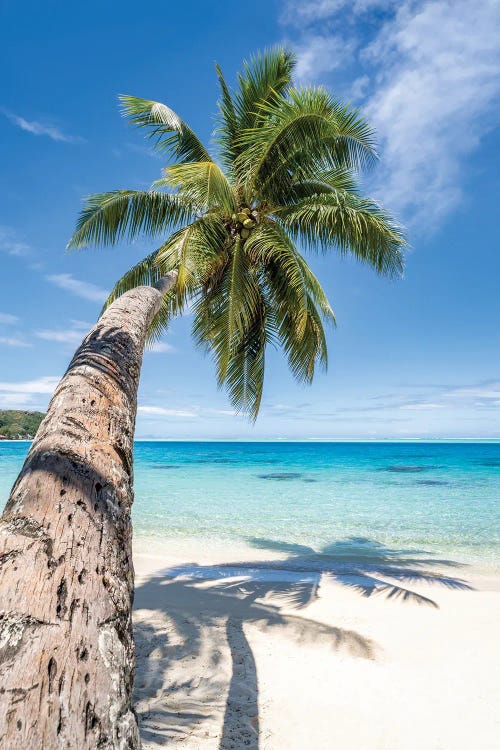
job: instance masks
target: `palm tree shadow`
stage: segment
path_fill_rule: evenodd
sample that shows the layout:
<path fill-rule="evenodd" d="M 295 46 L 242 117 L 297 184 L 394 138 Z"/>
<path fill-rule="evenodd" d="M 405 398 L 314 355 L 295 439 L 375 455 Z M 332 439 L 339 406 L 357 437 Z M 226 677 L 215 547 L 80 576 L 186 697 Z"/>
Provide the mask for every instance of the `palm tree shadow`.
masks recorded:
<path fill-rule="evenodd" d="M 318 551 L 306 546 L 259 538 L 248 540 L 256 548 L 285 553 L 289 556 L 283 561 L 264 563 L 272 567 L 277 566 L 297 571 L 313 571 L 316 576 L 316 586 L 301 587 L 290 593 L 297 607 L 307 606 L 317 597 L 321 581 L 329 579 L 355 590 L 364 597 L 382 594 L 387 597 L 438 608 L 436 601 L 408 586 L 417 584 L 434 585 L 456 590 L 473 590 L 465 579 L 449 575 L 444 571 L 461 567 L 460 563 L 447 559 L 441 559 L 430 556 L 428 552 L 420 550 L 391 549 L 376 541 L 363 537 L 350 537 L 326 545 Z"/>
<path fill-rule="evenodd" d="M 321 583 L 328 578 L 365 596 L 382 595 L 402 602 L 438 606 L 433 599 L 409 587 L 416 584 L 437 585 L 459 590 L 472 589 L 466 581 L 440 571 L 457 567 L 455 561 L 430 558 L 427 553 L 407 550 L 393 550 L 377 542 L 363 538 L 351 538 L 327 545 L 319 551 L 305 546 L 263 539 L 250 539 L 252 546 L 283 554 L 283 558 L 264 561 L 245 561 L 217 566 L 189 564 L 169 569 L 147 580 L 136 589 L 135 608 L 168 618 L 170 626 L 162 632 L 143 622 L 136 626 L 138 674 L 147 674 L 148 685 L 135 685 L 142 736 L 161 744 L 185 740 L 187 735 L 202 732 L 207 721 L 220 725 L 220 716 L 224 715 L 218 750 L 241 748 L 259 750 L 258 680 L 255 661 L 244 627 L 251 624 L 264 629 L 281 629 L 299 642 L 322 642 L 353 657 L 376 659 L 376 644 L 358 632 L 328 625 L 307 618 L 301 612 L 318 598 Z M 230 650 L 231 682 L 225 684 L 220 666 L 221 654 Z M 198 674 L 193 667 L 204 653 L 205 660 Z M 147 699 L 153 692 L 157 702 L 153 712 Z M 182 667 L 186 667 L 184 680 L 177 678 Z M 177 641 L 170 642 L 172 631 Z"/>

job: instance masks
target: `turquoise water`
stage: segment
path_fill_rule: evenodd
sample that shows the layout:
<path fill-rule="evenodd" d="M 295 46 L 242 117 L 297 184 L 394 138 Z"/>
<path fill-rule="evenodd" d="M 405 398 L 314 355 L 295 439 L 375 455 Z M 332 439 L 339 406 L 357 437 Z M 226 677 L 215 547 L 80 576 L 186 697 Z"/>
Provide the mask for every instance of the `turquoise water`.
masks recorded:
<path fill-rule="evenodd" d="M 137 442 L 135 449 L 135 502 L 133 515 L 135 536 L 141 539 L 189 538 L 205 545 L 212 541 L 229 545 L 263 539 L 287 545 L 306 545 L 317 550 L 348 538 L 366 538 L 392 549 L 424 550 L 459 561 L 480 563 L 500 571 L 500 443 L 277 443 Z M 4 503 L 29 447 L 27 443 L 0 443 L 0 494 Z"/>

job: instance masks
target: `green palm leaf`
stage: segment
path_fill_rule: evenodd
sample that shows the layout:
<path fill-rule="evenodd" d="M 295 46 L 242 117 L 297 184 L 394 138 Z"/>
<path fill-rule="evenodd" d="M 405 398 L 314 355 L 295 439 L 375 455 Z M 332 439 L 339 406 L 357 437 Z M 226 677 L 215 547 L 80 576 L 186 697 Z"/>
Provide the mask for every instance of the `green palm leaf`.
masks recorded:
<path fill-rule="evenodd" d="M 180 194 L 186 197 L 187 201 L 196 205 L 200 211 L 219 211 L 230 215 L 236 210 L 237 200 L 234 189 L 230 184 L 219 166 L 213 161 L 174 164 L 164 170 L 164 179 L 154 183 L 153 187 L 167 187 L 177 188 Z"/>
<path fill-rule="evenodd" d="M 274 215 L 286 231 L 312 248 L 321 247 L 325 250 L 335 246 L 343 253 L 350 253 L 359 259 L 370 264 L 380 273 L 390 276 L 402 275 L 404 268 L 403 250 L 405 242 L 401 229 L 393 223 L 388 214 L 375 203 L 345 192 L 335 191 L 330 193 L 314 195 L 290 206 L 282 207 L 275 210 Z"/>
<path fill-rule="evenodd" d="M 210 161 L 210 156 L 202 143 L 188 125 L 172 110 L 162 103 L 122 94 L 119 98 L 122 106 L 122 112 L 132 125 L 147 129 L 147 136 L 154 141 L 154 148 L 162 152 L 169 151 L 176 159 L 190 161 Z"/>
<path fill-rule="evenodd" d="M 234 106 L 237 116 L 239 129 L 250 128 L 256 125 L 262 108 L 274 102 L 278 96 L 284 92 L 290 84 L 296 61 L 294 54 L 282 47 L 278 46 L 253 56 L 243 64 L 243 71 L 238 77 L 238 89 L 234 98 Z"/>
<path fill-rule="evenodd" d="M 259 292 L 256 277 L 252 271 L 249 259 L 242 242 L 238 239 L 219 261 L 201 291 L 200 296 L 194 308 L 194 317 L 193 332 L 198 343 L 205 345 L 213 354 L 217 367 L 217 377 L 219 385 L 223 385 L 226 380 L 229 364 L 232 356 L 238 349 L 243 334 L 253 320 L 259 303 Z"/>
<path fill-rule="evenodd" d="M 375 158 L 375 154 L 372 131 L 357 111 L 340 106 L 323 88 L 308 87 L 297 89 L 289 89 L 285 96 L 276 97 L 272 102 L 261 106 L 258 121 L 255 126 L 241 131 L 237 142 L 242 150 L 237 160 L 238 173 L 242 178 L 250 195 L 261 192 L 272 201 L 289 190 L 291 175 L 299 172 L 305 177 L 314 177 L 314 168 L 319 164 L 333 168 L 358 169 Z"/>
<path fill-rule="evenodd" d="M 91 195 L 86 200 L 77 222 L 76 229 L 68 244 L 68 249 L 85 247 L 91 244 L 104 246 L 115 244 L 126 237 L 131 240 L 142 234 L 151 238 L 165 232 L 180 223 L 192 220 L 195 215 L 195 208 L 184 196 L 167 194 L 156 191 L 117 190 L 107 193 Z"/>

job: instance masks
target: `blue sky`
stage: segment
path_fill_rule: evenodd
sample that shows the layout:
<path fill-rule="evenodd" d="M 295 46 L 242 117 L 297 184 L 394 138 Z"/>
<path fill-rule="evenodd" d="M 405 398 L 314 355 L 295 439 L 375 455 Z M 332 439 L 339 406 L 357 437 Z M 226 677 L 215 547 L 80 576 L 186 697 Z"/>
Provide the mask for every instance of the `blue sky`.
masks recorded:
<path fill-rule="evenodd" d="M 500 437 L 499 244 L 498 240 L 500 4 L 495 0 L 470 3 L 463 0 L 310 0 L 255 1 L 251 4 L 182 2 L 106 3 L 17 2 L 2 0 L 0 24 L 3 83 L 0 96 L 0 141 L 2 145 L 0 224 L 0 408 L 44 408 L 83 333 L 96 320 L 102 300 L 119 275 L 149 250 L 147 242 L 68 254 L 64 250 L 84 195 L 116 188 L 144 188 L 159 175 L 163 162 L 150 152 L 141 134 L 129 128 L 118 113 L 117 94 L 128 93 L 168 103 L 209 143 L 217 94 L 213 65 L 217 59 L 230 80 L 252 51 L 283 41 L 296 49 L 300 82 L 326 84 L 340 96 L 361 105 L 378 131 L 382 162 L 365 180 L 365 189 L 384 204 L 407 226 L 412 247 L 404 281 L 390 282 L 354 262 L 331 255 L 310 258 L 331 299 L 339 326 L 329 334 L 330 366 L 327 375 L 319 374 L 311 388 L 295 384 L 279 353 L 270 351 L 262 412 L 255 426 L 234 415 L 225 395 L 216 388 L 212 363 L 190 343 L 190 317 L 175 322 L 157 350 L 145 355 L 139 402 L 137 437 L 196 438 L 353 438 Z"/>

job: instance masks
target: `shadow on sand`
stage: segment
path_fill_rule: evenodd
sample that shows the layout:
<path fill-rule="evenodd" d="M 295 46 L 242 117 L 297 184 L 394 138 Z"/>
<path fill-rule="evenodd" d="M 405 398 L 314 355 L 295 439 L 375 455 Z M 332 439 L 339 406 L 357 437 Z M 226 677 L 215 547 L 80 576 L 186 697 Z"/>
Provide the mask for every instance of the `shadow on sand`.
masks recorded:
<path fill-rule="evenodd" d="M 420 584 L 431 584 L 457 590 L 472 589 L 466 581 L 441 571 L 458 567 L 454 561 L 431 558 L 427 553 L 410 550 L 394 550 L 364 538 L 351 538 L 328 545 L 319 551 L 300 545 L 261 539 L 249 540 L 254 547 L 282 554 L 284 558 L 210 566 L 189 564 L 169 569 L 149 579 L 136 589 L 135 608 L 140 611 L 136 621 L 137 660 L 136 701 L 143 739 L 153 747 L 185 743 L 188 736 L 211 737 L 213 742 L 206 745 L 223 750 L 259 750 L 258 682 L 255 660 L 245 633 L 245 626 L 253 624 L 267 630 L 281 627 L 290 637 L 302 642 L 322 642 L 355 658 L 374 659 L 377 645 L 358 632 L 323 624 L 304 616 L 301 612 L 317 598 L 321 582 L 329 578 L 365 596 L 381 595 L 404 602 L 437 607 L 436 601 L 409 587 Z M 232 674 L 228 685 L 223 675 Z"/>

